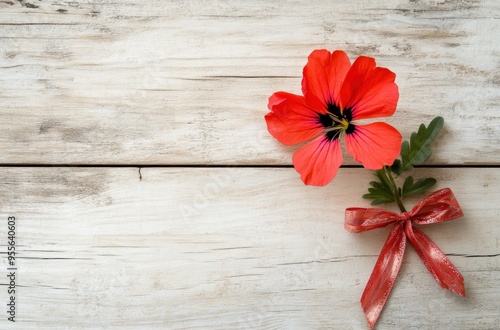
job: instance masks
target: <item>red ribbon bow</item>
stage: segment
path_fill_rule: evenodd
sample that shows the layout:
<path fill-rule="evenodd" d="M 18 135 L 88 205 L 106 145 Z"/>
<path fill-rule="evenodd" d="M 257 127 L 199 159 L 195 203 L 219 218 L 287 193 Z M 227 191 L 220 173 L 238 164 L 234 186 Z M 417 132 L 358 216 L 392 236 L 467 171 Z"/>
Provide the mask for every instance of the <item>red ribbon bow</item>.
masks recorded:
<path fill-rule="evenodd" d="M 463 277 L 452 263 L 433 241 L 419 229 L 412 226 L 412 222 L 421 225 L 443 222 L 463 216 L 463 213 L 450 188 L 445 188 L 431 194 L 417 204 L 411 211 L 399 214 L 381 209 L 371 208 L 347 208 L 345 214 L 345 229 L 351 232 L 357 233 L 394 224 L 389 234 L 360 300 L 370 328 L 373 328 L 379 317 L 391 291 L 400 268 L 404 254 L 407 236 L 420 258 L 431 274 L 441 287 L 452 291 L 461 296 L 465 296 Z"/>

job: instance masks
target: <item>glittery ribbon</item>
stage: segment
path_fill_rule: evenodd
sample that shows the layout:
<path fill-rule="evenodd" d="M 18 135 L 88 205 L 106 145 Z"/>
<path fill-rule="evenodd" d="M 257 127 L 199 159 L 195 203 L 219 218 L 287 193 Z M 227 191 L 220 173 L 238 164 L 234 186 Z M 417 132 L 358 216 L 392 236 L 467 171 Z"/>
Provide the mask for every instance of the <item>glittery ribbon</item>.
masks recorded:
<path fill-rule="evenodd" d="M 404 212 L 400 214 L 376 208 L 347 208 L 345 214 L 345 227 L 348 231 L 356 233 L 383 227 L 394 224 L 388 236 L 370 277 L 361 298 L 361 303 L 370 328 L 374 327 L 379 317 L 391 291 L 401 266 L 406 244 L 406 237 L 410 241 L 420 258 L 431 274 L 441 287 L 452 291 L 461 296 L 465 296 L 463 277 L 456 268 L 436 244 L 420 230 L 411 224 L 425 225 L 447 221 L 463 216 L 461 208 L 452 192 L 449 188 L 445 188 L 431 194 L 418 203 L 410 212 Z"/>

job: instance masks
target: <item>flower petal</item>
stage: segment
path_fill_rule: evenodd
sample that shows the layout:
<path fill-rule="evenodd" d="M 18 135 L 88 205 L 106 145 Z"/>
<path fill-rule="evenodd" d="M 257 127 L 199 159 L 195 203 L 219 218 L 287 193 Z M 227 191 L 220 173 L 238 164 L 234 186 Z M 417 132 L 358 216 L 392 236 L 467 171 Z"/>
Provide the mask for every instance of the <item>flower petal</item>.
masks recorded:
<path fill-rule="evenodd" d="M 284 92 L 276 92 L 270 97 L 268 107 L 272 111 L 265 116 L 268 129 L 271 135 L 285 145 L 292 145 L 313 139 L 323 132 L 323 126 L 320 122 L 318 113 L 307 107 L 303 96 L 296 95 Z"/>
<path fill-rule="evenodd" d="M 308 62 L 303 70 L 302 91 L 306 99 L 306 103 L 315 108 L 322 106 L 326 110 L 329 104 L 339 105 L 339 97 L 342 84 L 350 67 L 350 61 L 346 53 L 338 50 L 331 53 L 327 50 L 323 49 L 313 51 L 308 58 Z"/>
<path fill-rule="evenodd" d="M 379 122 L 365 125 L 356 125 L 353 132 L 345 135 L 345 139 L 347 152 L 353 156 L 355 160 L 362 163 L 365 168 L 373 170 L 377 170 L 381 168 L 385 165 L 391 165 L 400 152 L 402 137 L 400 133 L 393 127 L 385 123 Z"/>
<path fill-rule="evenodd" d="M 293 156 L 293 163 L 296 170 L 300 173 L 302 181 L 307 185 L 324 186 L 333 180 L 342 162 L 342 154 L 340 146 L 339 139 L 329 140 L 324 134 L 297 151 Z"/>
<path fill-rule="evenodd" d="M 385 68 L 377 67 L 374 59 L 369 57 L 361 56 L 356 59 L 346 77 L 340 95 L 342 107 L 352 109 L 352 120 L 369 118 L 390 116 L 395 112 L 399 96 L 398 87 L 395 83 L 395 79 L 396 75 L 391 71 Z"/>

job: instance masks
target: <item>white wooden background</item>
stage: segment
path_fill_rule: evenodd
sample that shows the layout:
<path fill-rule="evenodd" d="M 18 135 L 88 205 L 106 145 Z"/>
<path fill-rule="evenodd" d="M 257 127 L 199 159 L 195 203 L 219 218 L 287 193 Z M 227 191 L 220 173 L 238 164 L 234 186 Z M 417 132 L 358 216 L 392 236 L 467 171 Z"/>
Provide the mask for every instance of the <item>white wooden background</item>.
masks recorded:
<path fill-rule="evenodd" d="M 0 245 L 3 268 L 0 272 L 0 306 L 7 302 L 7 216 L 17 217 L 18 280 L 16 325 L 7 321 L 7 314 L 0 308 L 0 329 L 166 328 L 174 329 L 367 329 L 359 299 L 389 230 L 352 235 L 343 229 L 343 211 L 348 206 L 368 206 L 361 198 L 372 175 L 362 168 L 342 168 L 332 184 L 322 188 L 304 186 L 290 163 L 294 148 L 282 146 L 268 135 L 263 117 L 267 112 L 267 98 L 277 89 L 300 93 L 301 72 L 308 54 L 315 48 L 343 49 L 353 58 L 365 54 L 396 73 L 401 96 L 397 113 L 388 120 L 407 137 L 420 124 L 440 114 L 447 121 L 427 167 L 415 170 L 415 176 L 436 176 L 440 187 L 451 187 L 463 207 L 465 218 L 423 228 L 464 275 L 467 295 L 464 299 L 439 288 L 410 246 L 388 304 L 378 323 L 378 329 L 495 329 L 500 322 L 500 230 L 498 225 L 500 200 L 499 39 L 500 4 L 497 0 L 361 1 L 165 1 L 99 0 L 77 1 L 1 0 L 0 7 Z M 355 165 L 348 155 L 344 164 Z"/>

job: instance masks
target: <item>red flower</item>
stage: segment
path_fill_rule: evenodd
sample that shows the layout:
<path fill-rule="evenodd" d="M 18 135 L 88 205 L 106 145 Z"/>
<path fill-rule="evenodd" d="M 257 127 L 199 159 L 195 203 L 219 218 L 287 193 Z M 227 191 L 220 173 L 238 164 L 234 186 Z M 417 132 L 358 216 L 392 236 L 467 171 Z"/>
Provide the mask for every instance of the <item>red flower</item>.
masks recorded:
<path fill-rule="evenodd" d="M 302 89 L 303 96 L 280 91 L 273 94 L 269 99 L 268 107 L 271 112 L 265 116 L 269 133 L 283 144 L 292 145 L 313 140 L 293 154 L 293 164 L 305 184 L 321 186 L 328 184 L 335 176 L 342 162 L 342 153 L 339 139 L 344 136 L 347 152 L 351 155 L 367 169 L 376 170 L 386 165 L 391 165 L 400 152 L 402 136 L 393 126 L 380 122 L 363 125 L 354 125 L 353 120 L 390 116 L 395 112 L 399 95 L 394 73 L 385 68 L 377 67 L 374 58 L 362 56 L 357 58 L 352 65 L 344 51 L 314 50 L 308 57 L 308 62 L 303 70 Z"/>

